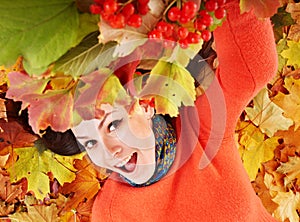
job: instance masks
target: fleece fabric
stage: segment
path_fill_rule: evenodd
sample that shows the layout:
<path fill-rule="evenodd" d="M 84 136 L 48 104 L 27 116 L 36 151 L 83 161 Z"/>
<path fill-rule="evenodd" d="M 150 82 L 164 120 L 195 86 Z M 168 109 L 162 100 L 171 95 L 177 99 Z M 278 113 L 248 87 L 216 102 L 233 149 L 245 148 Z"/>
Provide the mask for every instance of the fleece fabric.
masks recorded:
<path fill-rule="evenodd" d="M 203 96 L 197 99 L 195 107 L 185 107 L 180 111 L 180 115 L 175 122 L 178 140 L 176 158 L 169 173 L 158 182 L 146 187 L 137 188 L 115 179 L 119 176 L 113 174 L 100 191 L 93 205 L 92 222 L 126 222 L 142 221 L 147 222 L 192 221 L 214 222 L 218 221 L 225 222 L 240 222 L 275 221 L 262 205 L 261 201 L 256 195 L 252 187 L 248 176 L 243 167 L 234 137 L 234 130 L 239 116 L 249 102 L 277 71 L 277 56 L 271 23 L 268 19 L 259 21 L 252 12 L 241 14 L 237 0 L 226 3 L 227 19 L 214 33 L 219 64 L 215 77 Z"/>

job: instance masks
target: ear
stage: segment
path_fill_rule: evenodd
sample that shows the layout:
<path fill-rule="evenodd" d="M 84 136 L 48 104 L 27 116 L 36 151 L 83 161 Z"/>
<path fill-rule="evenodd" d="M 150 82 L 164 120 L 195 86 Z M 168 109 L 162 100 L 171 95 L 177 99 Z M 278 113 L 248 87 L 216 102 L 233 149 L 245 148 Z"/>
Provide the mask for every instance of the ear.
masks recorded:
<path fill-rule="evenodd" d="M 142 108 L 144 115 L 148 118 L 146 119 L 150 119 L 154 116 L 155 112 L 154 105 L 153 107 L 150 103 L 149 105 L 149 102 L 144 100 L 140 100 L 139 103 L 141 108 Z"/>

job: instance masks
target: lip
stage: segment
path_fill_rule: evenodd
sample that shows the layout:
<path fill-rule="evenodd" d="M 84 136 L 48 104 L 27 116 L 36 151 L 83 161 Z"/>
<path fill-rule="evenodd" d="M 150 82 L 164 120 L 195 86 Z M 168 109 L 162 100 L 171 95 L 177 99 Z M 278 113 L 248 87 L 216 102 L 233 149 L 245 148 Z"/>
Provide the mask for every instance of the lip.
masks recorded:
<path fill-rule="evenodd" d="M 114 167 L 118 169 L 118 171 L 122 171 L 120 172 L 118 173 L 122 173 L 121 172 L 124 174 L 124 173 L 128 175 L 133 174 L 134 174 L 137 168 L 137 164 L 138 154 L 135 152 L 132 153 L 124 158 L 123 160 L 118 163 L 118 164 L 114 165 Z M 133 159 L 134 155 L 136 155 L 136 161 L 134 165 L 134 169 L 132 171 L 127 170 L 125 166 L 131 159 L 132 157 Z"/>
<path fill-rule="evenodd" d="M 116 164 L 115 167 L 120 168 L 124 167 L 126 164 L 127 163 L 129 162 L 132 157 L 134 153 L 132 153 L 124 158 L 123 159 L 123 160 Z"/>

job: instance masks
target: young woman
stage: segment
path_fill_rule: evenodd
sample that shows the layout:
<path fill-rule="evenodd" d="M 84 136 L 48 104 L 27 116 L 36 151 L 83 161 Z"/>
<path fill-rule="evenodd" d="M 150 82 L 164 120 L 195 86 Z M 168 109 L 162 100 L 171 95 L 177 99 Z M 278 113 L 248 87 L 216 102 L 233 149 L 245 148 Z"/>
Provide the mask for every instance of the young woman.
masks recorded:
<path fill-rule="evenodd" d="M 71 130 L 79 142 L 86 150 L 93 163 L 97 165 L 114 171 L 100 191 L 94 203 L 92 214 L 92 221 L 152 221 L 203 221 L 207 222 L 224 221 L 250 221 L 275 221 L 266 210 L 252 188 L 248 177 L 243 167 L 234 139 L 234 131 L 237 120 L 247 104 L 275 73 L 277 69 L 277 57 L 271 24 L 269 20 L 258 20 L 252 12 L 240 14 L 238 0 L 234 0 L 226 2 L 227 20 L 214 33 L 219 63 L 216 76 L 204 95 L 198 97 L 195 103 L 195 107 L 185 107 L 181 109 L 179 117 L 169 122 L 162 117 L 155 114 L 155 110 L 147 103 L 141 105 L 134 113 L 130 113 L 122 106 L 114 107 L 105 103 L 101 107 L 103 114 L 100 119 L 85 120 Z"/>

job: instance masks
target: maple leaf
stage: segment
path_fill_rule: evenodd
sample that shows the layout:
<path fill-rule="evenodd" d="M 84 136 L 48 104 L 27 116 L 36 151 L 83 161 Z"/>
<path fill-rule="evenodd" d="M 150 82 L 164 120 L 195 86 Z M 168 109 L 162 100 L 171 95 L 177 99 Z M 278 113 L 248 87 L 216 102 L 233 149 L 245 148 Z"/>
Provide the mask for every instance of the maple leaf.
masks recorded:
<path fill-rule="evenodd" d="M 193 106 L 196 95 L 194 84 L 194 79 L 190 74 L 184 67 L 179 64 L 175 62 L 171 63 L 161 60 L 160 59 L 152 70 L 147 83 L 138 96 L 140 98 L 155 97 L 155 108 L 157 113 L 162 114 L 168 114 L 173 117 L 178 115 L 178 108 L 183 104 L 186 106 Z"/>
<path fill-rule="evenodd" d="M 277 168 L 277 172 L 284 174 L 286 176 L 284 179 L 284 185 L 286 186 L 290 183 L 296 179 L 297 179 L 297 184 L 300 185 L 300 158 L 296 156 L 294 157 L 290 157 L 288 158 L 288 162 L 280 164 L 282 165 Z"/>
<path fill-rule="evenodd" d="M 292 40 L 287 40 L 288 49 L 284 50 L 281 52 L 281 56 L 282 56 L 287 59 L 287 61 L 286 65 L 290 65 L 296 67 L 294 68 L 299 68 L 300 66 L 300 57 L 298 56 L 300 53 L 300 42 L 290 41 Z"/>
<path fill-rule="evenodd" d="M 58 222 L 61 220 L 58 216 L 58 210 L 56 205 L 54 204 L 49 205 L 51 206 L 43 205 L 34 205 L 32 206 L 27 204 L 27 211 L 29 212 L 18 212 L 11 215 L 9 215 L 9 218 L 14 221 L 31 222 L 35 222 L 37 221 L 42 222 Z"/>
<path fill-rule="evenodd" d="M 12 72 L 8 74 L 9 84 L 9 88 L 7 92 L 6 97 L 7 98 L 13 99 L 15 101 L 22 101 L 22 109 L 24 109 L 29 105 L 28 102 L 23 99 L 25 95 L 36 94 L 41 94 L 44 90 L 49 80 L 45 79 L 36 78 L 32 78 L 28 75 L 21 72 Z"/>
<path fill-rule="evenodd" d="M 248 119 L 250 119 L 254 124 L 260 128 L 262 132 L 266 134 L 267 136 L 272 137 L 276 131 L 281 130 L 285 130 L 289 128 L 293 123 L 291 119 L 284 117 L 282 114 L 284 111 L 278 106 L 269 99 L 268 92 L 266 88 L 263 88 L 253 100 L 254 104 L 254 108 L 248 107 L 246 107 L 245 111 L 246 111 Z"/>
<path fill-rule="evenodd" d="M 265 162 L 273 158 L 274 154 L 274 150 L 278 144 L 278 138 L 275 137 L 269 138 L 265 140 L 265 136 L 257 127 L 252 124 L 247 123 L 243 122 L 241 126 L 245 129 L 242 131 L 239 143 L 245 148 L 242 154 L 242 158 L 244 166 L 251 180 L 255 180 L 258 171 L 261 167 L 261 163 Z"/>
<path fill-rule="evenodd" d="M 276 13 L 278 8 L 280 7 L 280 2 L 277 0 L 241 0 L 240 3 L 241 14 L 242 13 L 247 12 L 254 8 L 255 15 L 259 18 L 265 18 L 270 17 Z"/>
<path fill-rule="evenodd" d="M 28 190 L 33 191 L 38 199 L 42 199 L 50 192 L 49 187 L 49 179 L 47 175 L 48 172 L 52 172 L 55 178 L 62 184 L 73 181 L 75 178 L 74 168 L 69 169 L 70 163 L 76 158 L 81 158 L 82 154 L 68 157 L 63 157 L 63 161 L 60 156 L 53 153 L 47 150 L 41 153 L 40 153 L 36 147 L 31 147 L 27 148 L 19 148 L 14 150 L 19 157 L 19 158 L 13 166 L 8 169 L 12 177 L 12 181 L 16 181 L 24 177 L 26 177 L 28 181 Z"/>
<path fill-rule="evenodd" d="M 262 202 L 264 206 L 271 215 L 278 206 L 279 205 L 274 202 L 273 202 L 271 193 L 270 192 L 270 188 L 271 190 L 273 185 L 268 181 L 272 181 L 273 177 L 269 174 L 267 173 L 266 172 L 264 176 L 262 172 L 259 172 L 254 182 L 252 182 L 252 185 L 257 195 L 258 195 Z"/>
<path fill-rule="evenodd" d="M 66 206 L 64 210 L 67 211 L 70 209 L 76 209 L 80 203 L 86 199 L 90 200 L 99 192 L 100 186 L 99 180 L 104 180 L 107 176 L 104 169 L 98 172 L 92 164 L 86 159 L 88 158 L 83 158 L 83 160 L 76 160 L 74 165 L 78 172 L 74 181 L 70 183 L 65 183 L 62 188 L 61 192 L 65 194 L 74 193 L 74 196 L 68 201 Z"/>
<path fill-rule="evenodd" d="M 297 130 L 294 129 L 294 125 L 287 130 L 285 131 L 278 131 L 275 135 L 275 136 L 283 138 L 284 142 L 284 144 L 292 146 L 296 146 L 296 147 L 300 148 L 300 139 L 299 141 L 300 135 L 300 128 Z"/>
<path fill-rule="evenodd" d="M 100 36 L 99 37 L 99 42 L 104 44 L 110 41 L 115 41 L 119 43 L 115 48 L 114 57 L 122 57 L 127 55 L 134 51 L 137 47 L 143 44 L 147 41 L 147 33 L 152 30 L 160 19 L 165 8 L 165 6 L 162 1 L 151 0 L 148 4 L 150 11 L 145 15 L 142 18 L 143 21 L 141 27 L 135 28 L 127 26 L 124 28 L 118 29 L 114 29 L 108 24 L 104 20 L 99 23 Z"/>
<path fill-rule="evenodd" d="M 15 121 L 11 121 L 9 122 L 0 122 L 0 129 L 1 127 L 0 136 L 0 150 L 5 148 L 6 147 L 10 146 L 11 147 L 25 147 L 32 146 L 37 137 L 38 136 L 34 135 L 26 130 L 24 128 L 21 124 Z"/>
<path fill-rule="evenodd" d="M 286 221 L 284 220 L 289 219 L 290 222 L 297 222 L 299 221 L 299 217 L 297 211 L 298 208 L 299 210 L 300 202 L 300 193 L 298 193 L 298 192 L 294 194 L 293 191 L 290 190 L 289 192 L 279 192 L 276 197 L 273 198 L 273 201 L 279 205 L 278 207 L 274 212 L 275 217 L 280 219 L 282 221 Z"/>
<path fill-rule="evenodd" d="M 298 129 L 300 125 L 300 93 L 299 95 L 300 89 L 300 79 L 297 80 L 291 77 L 286 77 L 284 83 L 285 81 L 285 83 L 284 87 L 288 90 L 289 94 L 285 95 L 284 93 L 280 92 L 273 98 L 273 102 L 277 104 L 279 106 L 284 110 L 284 116 L 293 120 L 295 124 L 295 126 L 294 130 Z"/>
<path fill-rule="evenodd" d="M 63 132 L 70 128 L 72 124 L 73 95 L 71 88 L 75 86 L 73 79 L 69 77 L 59 77 L 50 79 L 34 78 L 19 72 L 14 72 L 9 74 L 9 79 L 11 84 L 7 93 L 6 97 L 14 100 L 15 101 L 22 101 L 22 109 L 28 108 L 29 123 L 36 134 L 40 134 L 40 130 L 45 130 L 49 125 L 55 131 L 59 131 Z M 50 82 L 54 88 L 53 90 L 47 90 L 45 93 L 46 85 Z M 64 86 L 68 86 L 68 88 L 59 89 Z"/>
<path fill-rule="evenodd" d="M 290 13 L 285 10 L 285 7 L 280 7 L 275 15 L 273 15 L 271 19 L 273 24 L 274 24 L 273 28 L 276 39 L 276 42 L 283 38 L 283 27 L 288 26 L 295 24 L 294 20 L 292 18 Z"/>

